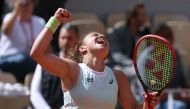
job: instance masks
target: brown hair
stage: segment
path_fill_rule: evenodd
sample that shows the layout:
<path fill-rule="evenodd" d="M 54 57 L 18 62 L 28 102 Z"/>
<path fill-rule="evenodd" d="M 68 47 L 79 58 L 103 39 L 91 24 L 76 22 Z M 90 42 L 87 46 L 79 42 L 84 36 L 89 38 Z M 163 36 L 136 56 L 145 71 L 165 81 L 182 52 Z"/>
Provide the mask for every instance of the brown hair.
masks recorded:
<path fill-rule="evenodd" d="M 142 3 L 135 5 L 132 11 L 132 15 L 136 17 L 138 17 L 139 13 L 139 10 L 145 8 L 145 5 Z"/>
<path fill-rule="evenodd" d="M 174 35 L 172 29 L 165 23 L 163 23 L 159 25 L 154 33 L 161 36 L 165 38 L 172 43 L 173 43 L 174 37 Z"/>
<path fill-rule="evenodd" d="M 155 34 L 160 35 L 167 39 L 169 38 L 173 38 L 174 37 L 172 29 L 166 24 L 164 23 L 162 24 L 160 24 L 157 29 L 156 28 Z"/>
<path fill-rule="evenodd" d="M 135 19 L 136 20 L 137 19 L 135 15 L 131 13 L 129 13 L 129 15 L 126 20 L 126 26 L 129 27 L 130 27 L 132 20 Z"/>
<path fill-rule="evenodd" d="M 71 59 L 79 63 L 81 63 L 83 59 L 83 57 L 79 50 L 79 48 L 83 43 L 84 38 L 89 34 L 87 34 L 85 35 L 81 37 L 80 36 L 79 42 L 76 46 L 75 48 L 72 48 L 67 51 L 68 55 L 67 59 L 68 58 Z"/>
<path fill-rule="evenodd" d="M 129 11 L 128 16 L 126 19 L 126 26 L 129 27 L 132 20 L 135 19 L 137 21 L 138 20 L 139 10 L 145 8 L 145 5 L 142 3 L 138 3 L 140 4 L 137 4 L 133 7 L 131 11 Z"/>

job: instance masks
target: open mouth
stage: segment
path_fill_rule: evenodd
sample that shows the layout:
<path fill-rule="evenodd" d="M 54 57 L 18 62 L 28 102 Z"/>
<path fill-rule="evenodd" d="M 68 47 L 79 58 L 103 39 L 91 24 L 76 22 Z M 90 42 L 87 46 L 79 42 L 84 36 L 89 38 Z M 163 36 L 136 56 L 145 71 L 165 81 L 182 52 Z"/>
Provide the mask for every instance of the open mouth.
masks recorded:
<path fill-rule="evenodd" d="M 99 44 L 105 44 L 105 40 L 102 38 L 97 38 L 96 43 Z"/>

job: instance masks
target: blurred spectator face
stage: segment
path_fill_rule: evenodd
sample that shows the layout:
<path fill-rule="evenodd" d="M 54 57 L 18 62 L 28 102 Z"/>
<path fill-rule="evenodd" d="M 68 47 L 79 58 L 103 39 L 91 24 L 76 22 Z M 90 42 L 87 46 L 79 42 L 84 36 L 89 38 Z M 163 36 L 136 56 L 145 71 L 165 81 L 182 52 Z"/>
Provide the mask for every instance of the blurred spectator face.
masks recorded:
<path fill-rule="evenodd" d="M 130 22 L 130 26 L 132 33 L 133 31 L 133 33 L 135 37 L 138 32 L 138 24 L 136 19 L 135 18 L 131 18 Z"/>
<path fill-rule="evenodd" d="M 127 25 L 130 29 L 131 31 L 134 35 L 135 37 L 138 32 L 138 24 L 137 19 L 134 15 L 130 14 L 132 15 L 128 16 L 127 21 Z"/>
<path fill-rule="evenodd" d="M 27 2 L 21 6 L 23 6 L 23 10 L 21 11 L 25 12 L 32 13 L 33 11 L 34 4 L 33 4 L 32 0 L 24 0 Z"/>
<path fill-rule="evenodd" d="M 34 6 L 34 0 L 14 0 L 14 3 L 17 4 L 17 3 L 20 4 L 20 13 L 19 13 L 21 17 L 27 16 L 31 16 L 33 12 Z"/>
<path fill-rule="evenodd" d="M 79 35 L 78 37 L 78 33 L 74 30 L 73 29 L 67 30 L 63 28 L 60 30 L 59 39 L 59 47 L 62 51 L 67 50 L 71 48 L 75 47 L 78 41 Z"/>
<path fill-rule="evenodd" d="M 140 7 L 137 12 L 137 18 L 140 24 L 141 25 L 145 24 L 148 20 L 148 19 L 145 8 L 144 7 Z"/>
<path fill-rule="evenodd" d="M 27 14 L 27 13 L 31 15 L 33 13 L 33 9 L 34 5 L 32 0 L 23 0 L 25 1 L 22 5 L 23 7 L 21 11 L 22 14 Z"/>
<path fill-rule="evenodd" d="M 150 22 L 148 20 L 148 19 L 145 8 L 145 5 L 143 4 L 138 4 L 133 8 L 132 13 L 137 19 L 138 20 L 139 26 L 144 26 L 142 25 L 146 26 L 146 23 Z"/>

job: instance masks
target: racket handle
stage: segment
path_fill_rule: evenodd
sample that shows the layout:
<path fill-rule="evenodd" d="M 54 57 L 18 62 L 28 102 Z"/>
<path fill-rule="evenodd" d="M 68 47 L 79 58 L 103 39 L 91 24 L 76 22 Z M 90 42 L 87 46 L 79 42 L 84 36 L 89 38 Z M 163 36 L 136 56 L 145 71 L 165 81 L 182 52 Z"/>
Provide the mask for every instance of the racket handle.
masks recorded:
<path fill-rule="evenodd" d="M 154 108 L 150 105 L 151 103 L 150 104 L 151 100 L 150 97 L 146 92 L 146 96 L 145 101 L 148 107 L 148 109 L 152 109 Z M 145 95 L 144 94 L 144 96 L 145 96 Z"/>
<path fill-rule="evenodd" d="M 150 98 L 147 94 L 147 99 L 148 109 L 153 109 L 153 107 L 149 104 L 151 104 L 150 101 L 151 103 Z"/>
<path fill-rule="evenodd" d="M 150 105 L 149 104 L 148 109 L 152 109 L 154 108 Z"/>

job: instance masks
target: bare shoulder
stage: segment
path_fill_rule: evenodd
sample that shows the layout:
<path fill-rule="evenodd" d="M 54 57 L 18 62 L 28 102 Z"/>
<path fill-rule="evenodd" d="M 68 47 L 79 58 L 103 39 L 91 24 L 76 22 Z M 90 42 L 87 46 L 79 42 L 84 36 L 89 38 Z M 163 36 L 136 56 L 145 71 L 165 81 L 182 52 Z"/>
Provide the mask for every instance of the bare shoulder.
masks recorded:
<path fill-rule="evenodd" d="M 78 63 L 70 59 L 64 58 L 65 59 L 61 59 L 63 60 L 68 63 L 69 63 L 68 66 L 68 72 L 66 76 L 62 77 L 60 77 L 62 85 L 63 90 L 66 91 L 70 89 L 75 86 L 75 85 L 77 82 L 80 71 L 80 68 Z"/>
<path fill-rule="evenodd" d="M 68 63 L 70 64 L 68 64 L 69 72 L 68 70 L 69 73 L 68 74 L 73 77 L 76 78 L 78 76 L 80 69 L 79 64 L 76 62 L 70 59 L 66 58 L 63 58 L 65 59 L 61 59 Z"/>
<path fill-rule="evenodd" d="M 120 85 L 127 82 L 128 84 L 128 79 L 121 70 L 113 69 L 113 73 L 114 73 L 117 80 L 118 84 L 120 84 Z"/>
<path fill-rule="evenodd" d="M 121 70 L 113 69 L 114 74 L 118 76 L 118 75 L 122 75 L 123 72 Z"/>
<path fill-rule="evenodd" d="M 128 78 L 124 75 L 123 71 L 115 69 L 113 69 L 113 73 L 115 74 L 116 78 L 119 78 L 117 79 L 122 78 Z"/>
<path fill-rule="evenodd" d="M 135 99 L 131 91 L 129 81 L 127 77 L 126 77 L 122 71 L 118 70 L 113 70 L 114 73 L 116 77 L 118 84 L 119 88 L 118 95 L 118 100 L 123 107 L 123 108 L 127 109 L 125 108 L 130 109 L 135 109 L 136 103 Z"/>

